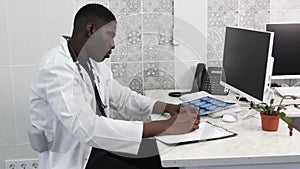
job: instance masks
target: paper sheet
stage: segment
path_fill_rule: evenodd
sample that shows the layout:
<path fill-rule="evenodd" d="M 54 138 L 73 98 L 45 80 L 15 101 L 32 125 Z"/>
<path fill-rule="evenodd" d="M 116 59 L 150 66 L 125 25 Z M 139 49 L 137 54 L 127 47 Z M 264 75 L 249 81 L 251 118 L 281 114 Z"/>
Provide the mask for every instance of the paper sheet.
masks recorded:
<path fill-rule="evenodd" d="M 212 140 L 221 138 L 225 138 L 237 135 L 237 134 L 220 127 L 210 124 L 212 123 L 206 122 L 201 122 L 199 125 L 199 129 L 196 130 L 192 132 L 186 134 L 174 135 L 168 135 L 156 136 L 155 138 L 162 142 L 166 144 L 174 144 L 187 142 L 198 141 Z"/>

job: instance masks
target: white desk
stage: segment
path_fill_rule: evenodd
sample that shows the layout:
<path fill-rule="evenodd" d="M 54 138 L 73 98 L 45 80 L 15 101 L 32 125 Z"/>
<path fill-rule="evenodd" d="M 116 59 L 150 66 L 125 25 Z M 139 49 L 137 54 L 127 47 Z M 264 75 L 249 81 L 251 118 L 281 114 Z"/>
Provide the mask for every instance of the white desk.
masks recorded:
<path fill-rule="evenodd" d="M 157 141 L 159 151 L 162 164 L 165 167 L 178 167 L 210 169 L 223 168 L 221 169 L 254 168 L 266 168 L 275 169 L 279 168 L 300 169 L 300 133 L 294 129 L 294 135 L 290 138 L 288 128 L 284 122 L 280 121 L 280 125 L 277 132 L 268 132 L 262 131 L 259 116 L 255 116 L 244 120 L 239 119 L 238 122 L 232 123 L 225 123 L 220 120 L 222 119 L 201 118 L 201 120 L 207 120 L 224 127 L 234 132 L 238 133 L 238 136 L 230 138 L 204 142 L 195 143 L 173 146 L 169 146 Z M 168 91 L 164 90 L 157 90 L 155 91 L 146 91 L 146 95 L 147 95 L 153 98 L 168 102 L 179 103 L 179 99 L 168 97 Z M 239 115 L 241 117 L 248 112 L 248 108 L 245 107 Z M 228 98 L 232 99 L 232 95 Z"/>

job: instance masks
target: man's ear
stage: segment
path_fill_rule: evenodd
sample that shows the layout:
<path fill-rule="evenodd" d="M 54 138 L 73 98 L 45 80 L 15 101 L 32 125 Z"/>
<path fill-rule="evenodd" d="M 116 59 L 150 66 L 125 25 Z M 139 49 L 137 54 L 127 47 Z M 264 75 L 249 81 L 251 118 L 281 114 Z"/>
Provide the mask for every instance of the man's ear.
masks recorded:
<path fill-rule="evenodd" d="M 95 25 L 91 22 L 89 22 L 86 26 L 86 30 L 89 37 L 91 37 L 95 32 Z"/>

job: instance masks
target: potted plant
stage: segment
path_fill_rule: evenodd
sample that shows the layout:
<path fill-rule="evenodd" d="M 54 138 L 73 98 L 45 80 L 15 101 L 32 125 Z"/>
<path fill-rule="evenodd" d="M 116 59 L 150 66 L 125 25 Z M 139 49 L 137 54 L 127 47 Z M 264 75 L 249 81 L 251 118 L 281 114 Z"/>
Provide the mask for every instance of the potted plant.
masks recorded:
<path fill-rule="evenodd" d="M 283 100 L 286 99 L 290 98 L 291 99 L 297 99 L 297 97 L 288 95 L 287 95 L 283 97 L 278 105 L 274 104 L 274 100 L 273 98 L 271 99 L 269 104 L 265 103 L 261 103 L 257 104 L 251 103 L 250 105 L 250 109 L 254 109 L 258 111 L 260 111 L 262 122 L 262 129 L 266 131 L 277 131 L 278 129 L 279 118 L 281 119 L 288 124 L 288 128 L 290 129 L 289 135 L 292 136 L 293 128 L 297 128 L 298 126 L 294 123 L 290 117 L 286 116 L 287 115 L 283 112 L 285 111 L 287 106 L 293 106 L 296 108 L 300 109 L 300 104 L 283 104 Z"/>

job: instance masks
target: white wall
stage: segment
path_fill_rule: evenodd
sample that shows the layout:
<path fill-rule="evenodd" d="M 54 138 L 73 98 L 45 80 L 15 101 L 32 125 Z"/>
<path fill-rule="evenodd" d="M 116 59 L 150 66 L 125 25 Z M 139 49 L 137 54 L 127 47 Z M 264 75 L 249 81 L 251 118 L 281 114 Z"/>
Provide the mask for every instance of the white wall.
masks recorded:
<path fill-rule="evenodd" d="M 24 1 L 18 0 L 0 0 L 0 35 L 1 39 L 0 44 L 0 75 L 1 79 L 0 88 L 0 151 L 0 169 L 4 168 L 4 161 L 7 159 L 24 159 L 37 158 L 37 154 L 31 150 L 27 137 L 26 132 L 29 120 L 29 106 L 28 102 L 29 86 L 32 74 L 40 58 L 43 54 L 47 50 L 56 44 L 60 35 L 65 34 L 69 35 L 71 29 L 75 5 L 75 0 L 53 0 L 49 1 L 39 0 L 28 0 Z"/>
<path fill-rule="evenodd" d="M 207 0 L 189 0 L 188 2 L 184 0 L 174 0 L 174 32 L 175 54 L 175 77 L 177 85 L 176 88 L 187 89 L 191 89 L 193 79 L 197 63 L 200 62 L 206 63 L 207 59 L 207 50 L 206 46 L 207 40 Z"/>

